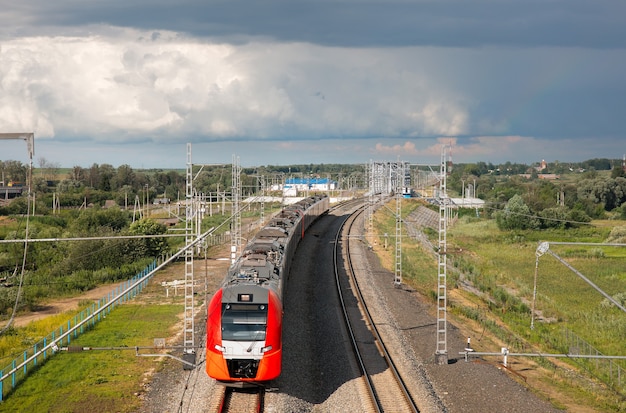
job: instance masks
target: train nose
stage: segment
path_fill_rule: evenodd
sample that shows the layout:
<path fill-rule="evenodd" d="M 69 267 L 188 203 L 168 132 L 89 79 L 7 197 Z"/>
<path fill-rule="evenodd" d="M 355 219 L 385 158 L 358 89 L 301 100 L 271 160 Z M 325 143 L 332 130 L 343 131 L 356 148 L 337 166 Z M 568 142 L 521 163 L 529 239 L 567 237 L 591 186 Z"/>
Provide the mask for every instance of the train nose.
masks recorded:
<path fill-rule="evenodd" d="M 259 357 L 263 355 L 265 347 L 264 342 L 230 342 L 224 344 L 223 350 L 224 348 L 223 354 L 227 357 L 233 358 L 239 356 L 243 356 L 250 357 L 255 356 Z"/>

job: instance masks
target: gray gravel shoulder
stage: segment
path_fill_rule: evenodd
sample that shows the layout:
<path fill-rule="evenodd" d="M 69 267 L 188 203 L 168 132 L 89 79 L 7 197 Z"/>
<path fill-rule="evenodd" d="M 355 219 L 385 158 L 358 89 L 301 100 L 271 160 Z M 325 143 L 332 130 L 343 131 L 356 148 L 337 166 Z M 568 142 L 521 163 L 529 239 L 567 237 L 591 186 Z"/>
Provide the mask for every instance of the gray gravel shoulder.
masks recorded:
<path fill-rule="evenodd" d="M 549 403 L 541 399 L 511 377 L 505 371 L 490 363 L 466 362 L 460 352 L 464 351 L 466 340 L 458 328 L 449 322 L 447 326 L 447 342 L 448 364 L 438 364 L 435 359 L 436 343 L 436 318 L 433 311 L 433 304 L 428 302 L 416 292 L 404 285 L 400 288 L 393 286 L 394 274 L 381 267 L 378 256 L 364 244 L 361 244 L 362 263 L 364 267 L 360 274 L 363 280 L 360 285 L 367 290 L 368 307 L 375 308 L 378 321 L 384 328 L 395 357 L 399 360 L 404 372 L 417 389 L 412 391 L 419 396 L 416 402 L 422 411 L 462 413 L 475 412 L 561 412 Z"/>
<path fill-rule="evenodd" d="M 356 264 L 363 279 L 360 283 L 377 324 L 382 330 L 393 357 L 405 376 L 422 412 L 559 412 L 494 365 L 485 363 L 466 362 L 457 354 L 464 349 L 466 339 L 454 325 L 448 324 L 448 364 L 438 365 L 434 360 L 436 328 L 432 305 L 411 289 L 393 287 L 393 273 L 382 268 L 375 253 L 362 244 Z M 335 293 L 333 289 L 330 248 L 333 241 L 327 234 L 332 233 L 339 220 L 329 217 L 319 221 L 299 248 L 285 292 L 283 374 L 269 387 L 264 411 L 273 413 L 286 412 L 326 412 L 363 411 L 363 402 L 360 398 L 362 382 L 355 371 L 354 362 L 345 350 L 347 339 L 339 326 L 340 314 L 328 298 Z M 168 412 L 200 412 L 215 411 L 221 387 L 206 375 L 203 362 L 204 354 L 200 353 L 197 358 L 200 367 L 192 371 L 183 370 L 180 363 L 169 359 L 164 361 L 158 373 L 153 374 L 146 386 L 143 408 L 137 413 Z M 210 291 L 222 280 L 221 274 L 215 274 Z M 204 322 L 201 308 L 197 323 Z"/>

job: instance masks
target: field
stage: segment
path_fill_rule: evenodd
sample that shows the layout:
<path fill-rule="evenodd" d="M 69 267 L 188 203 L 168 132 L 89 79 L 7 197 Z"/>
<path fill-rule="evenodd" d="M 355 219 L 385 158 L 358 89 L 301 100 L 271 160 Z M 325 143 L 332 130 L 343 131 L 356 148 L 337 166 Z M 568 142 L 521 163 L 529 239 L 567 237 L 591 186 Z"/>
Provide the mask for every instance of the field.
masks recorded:
<path fill-rule="evenodd" d="M 475 350 L 498 352 L 503 345 L 516 352 L 562 353 L 570 350 L 563 338 L 566 330 L 604 355 L 625 355 L 626 315 L 608 302 L 604 297 L 548 252 L 537 259 L 537 247 L 540 241 L 551 241 L 550 249 L 603 290 L 623 303 L 626 290 L 626 247 L 588 246 L 574 243 L 603 243 L 620 221 L 605 221 L 573 230 L 549 231 L 502 232 L 490 221 L 467 215 L 455 221 L 448 229 L 448 265 L 449 319 L 470 336 Z M 179 278 L 183 269 L 172 266 L 156 276 L 148 289 L 133 303 L 123 305 L 107 316 L 107 320 L 74 341 L 72 345 L 106 347 L 129 346 L 129 350 L 62 353 L 48 361 L 0 405 L 0 412 L 15 412 L 41 410 L 55 412 L 88 410 L 94 406 L 105 407 L 108 411 L 131 412 L 138 408 L 147 373 L 162 366 L 156 359 L 136 357 L 132 347 L 138 345 L 150 346 L 154 338 L 171 336 L 180 326 L 180 318 L 183 308 L 181 296 L 164 298 L 160 281 Z M 516 379 L 522 377 L 533 390 L 570 411 L 583 412 L 603 411 L 618 412 L 626 411 L 623 386 L 626 375 L 621 377 L 621 386 L 606 380 L 595 366 L 606 362 L 586 364 L 570 360 L 543 358 L 517 358 L 510 360 Z M 403 239 L 402 273 L 403 281 L 436 302 L 437 262 L 435 250 L 405 235 Z M 2 339 L 14 341 L 0 344 L 5 354 L 27 345 L 73 316 L 69 312 L 19 328 Z M 393 269 L 395 221 L 389 209 L 381 208 L 375 217 L 378 251 L 387 268 Z M 419 206 L 417 202 L 405 200 L 403 206 L 404 218 Z M 437 246 L 437 232 L 426 228 L 425 232 L 433 245 Z M 533 306 L 533 290 L 535 273 L 537 277 L 537 299 Z M 392 235 L 387 238 L 388 248 L 384 250 L 385 233 Z M 626 367 L 619 362 L 612 366 Z"/>
<path fill-rule="evenodd" d="M 62 352 L 52 357 L 15 389 L 0 405 L 0 412 L 28 412 L 39 411 L 54 412 L 99 411 L 132 412 L 138 410 L 146 382 L 152 372 L 163 367 L 163 362 L 153 357 L 136 357 L 134 346 L 153 346 L 155 338 L 176 337 L 181 328 L 181 315 L 184 309 L 183 296 L 180 292 L 176 296 L 172 290 L 167 297 L 160 282 L 179 279 L 184 270 L 181 264 L 174 264 L 156 274 L 144 292 L 128 303 L 118 306 L 99 323 L 89 331 L 72 340 L 71 346 L 83 346 L 103 349 L 76 353 Z M 13 351 L 26 347 L 69 319 L 80 310 L 81 306 L 74 310 L 32 321 L 24 327 L 14 327 L 12 334 L 3 336 L 0 347 L 13 346 Z M 127 350 L 109 350 L 108 347 L 127 347 Z M 82 300 L 82 307 L 91 304 L 92 300 Z M 173 341 L 166 345 L 176 345 Z"/>
<path fill-rule="evenodd" d="M 465 215 L 448 227 L 447 244 L 448 315 L 472 337 L 477 351 L 500 352 L 500 346 L 506 346 L 510 351 L 523 353 L 538 352 L 555 354 L 573 352 L 625 356 L 626 314 L 555 257 L 554 253 L 623 305 L 626 295 L 626 246 L 588 246 L 579 243 L 606 243 L 613 227 L 626 223 L 618 221 L 601 222 L 575 229 L 555 231 L 530 231 L 504 232 L 497 229 L 495 222 Z M 520 358 L 513 360 L 518 370 L 524 370 L 529 362 L 543 370 L 543 377 L 532 377 L 543 395 L 552 399 L 562 397 L 564 407 L 575 401 L 581 411 L 625 411 L 624 395 L 626 391 L 626 364 L 621 360 L 576 361 L 551 358 Z M 403 236 L 402 275 L 405 282 L 436 302 L 437 260 L 434 249 L 430 249 L 408 236 Z M 395 219 L 386 208 L 381 208 L 375 218 L 377 234 L 394 234 Z M 386 250 L 378 249 L 382 260 L 389 269 L 393 269 L 393 246 Z M 549 251 L 537 258 L 537 247 L 541 241 L 569 243 L 550 245 Z M 413 201 L 403 203 L 403 218 L 419 205 Z M 439 244 L 437 231 L 425 229 L 434 248 Z M 537 277 L 537 300 L 533 303 L 535 273 Z M 378 244 L 383 246 L 384 238 L 378 235 Z M 530 369 L 524 373 L 530 384 Z M 391 247 L 395 241 L 391 235 L 388 242 Z"/>

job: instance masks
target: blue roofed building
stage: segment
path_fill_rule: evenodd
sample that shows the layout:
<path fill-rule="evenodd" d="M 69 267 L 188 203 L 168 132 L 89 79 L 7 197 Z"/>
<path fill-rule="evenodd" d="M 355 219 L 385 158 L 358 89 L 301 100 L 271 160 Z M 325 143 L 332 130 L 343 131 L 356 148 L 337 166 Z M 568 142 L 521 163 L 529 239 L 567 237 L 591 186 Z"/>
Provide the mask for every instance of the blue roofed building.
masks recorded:
<path fill-rule="evenodd" d="M 285 180 L 285 184 L 284 188 L 291 188 L 300 191 L 310 190 L 311 191 L 329 191 L 337 189 L 337 182 L 332 180 L 328 178 L 288 178 Z"/>

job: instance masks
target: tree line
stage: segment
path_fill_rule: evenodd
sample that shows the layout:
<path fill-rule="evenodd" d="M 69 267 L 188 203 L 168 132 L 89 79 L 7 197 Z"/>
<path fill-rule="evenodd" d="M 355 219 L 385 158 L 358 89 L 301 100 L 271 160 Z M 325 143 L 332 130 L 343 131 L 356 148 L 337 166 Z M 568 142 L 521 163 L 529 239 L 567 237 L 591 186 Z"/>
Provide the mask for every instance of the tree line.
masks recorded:
<path fill-rule="evenodd" d="M 487 215 L 496 219 L 499 226 L 503 229 L 541 229 L 558 227 L 565 228 L 588 222 L 592 219 L 626 219 L 626 171 L 619 160 L 595 159 L 578 164 L 548 164 L 545 169 L 538 171 L 537 165 L 530 166 L 520 165 L 505 165 L 505 169 L 482 163 L 461 165 L 453 169 L 448 180 L 448 188 L 459 193 L 467 193 L 468 185 L 471 185 L 471 193 L 486 202 Z M 549 179 L 541 178 L 550 175 Z"/>
<path fill-rule="evenodd" d="M 448 177 L 448 188 L 452 195 L 470 194 L 485 201 L 485 217 L 495 219 L 502 229 L 569 228 L 591 220 L 605 218 L 626 219 L 626 175 L 619 160 L 598 159 L 576 164 L 550 163 L 541 173 L 561 174 L 560 179 L 542 179 L 536 165 L 506 163 L 498 165 L 483 162 L 453 165 Z M 136 170 L 126 164 L 116 168 L 108 164 L 93 164 L 90 168 L 75 167 L 63 170 L 53 163 L 42 160 L 32 174 L 32 194 L 36 204 L 36 215 L 31 217 L 30 238 L 65 238 L 130 235 L 159 235 L 168 231 L 164 225 L 146 219 L 135 221 L 130 210 L 122 207 L 138 198 L 142 204 L 163 196 L 175 200 L 185 198 L 186 170 Z M 19 297 L 20 308 L 34 308 L 43 297 L 86 290 L 103 283 L 131 277 L 156 257 L 177 247 L 182 240 L 158 238 L 149 238 L 31 243 L 24 264 L 24 243 L 0 244 L 0 287 L 0 315 L 9 313 L 16 300 L 20 275 L 25 270 L 23 297 Z M 244 195 L 259 192 L 262 176 L 267 187 L 272 183 L 282 183 L 288 177 L 330 177 L 346 189 L 349 184 L 367 188 L 365 165 L 307 164 L 243 168 L 240 181 Z M 24 239 L 28 204 L 26 195 L 6 203 L 0 203 L 0 239 Z M 231 191 L 232 165 L 193 167 L 194 187 L 197 192 L 211 195 Z M 1 161 L 2 181 L 27 182 L 29 166 L 16 161 Z M 61 212 L 52 215 L 53 198 L 58 200 Z M 106 200 L 115 200 L 119 207 L 103 208 Z"/>

